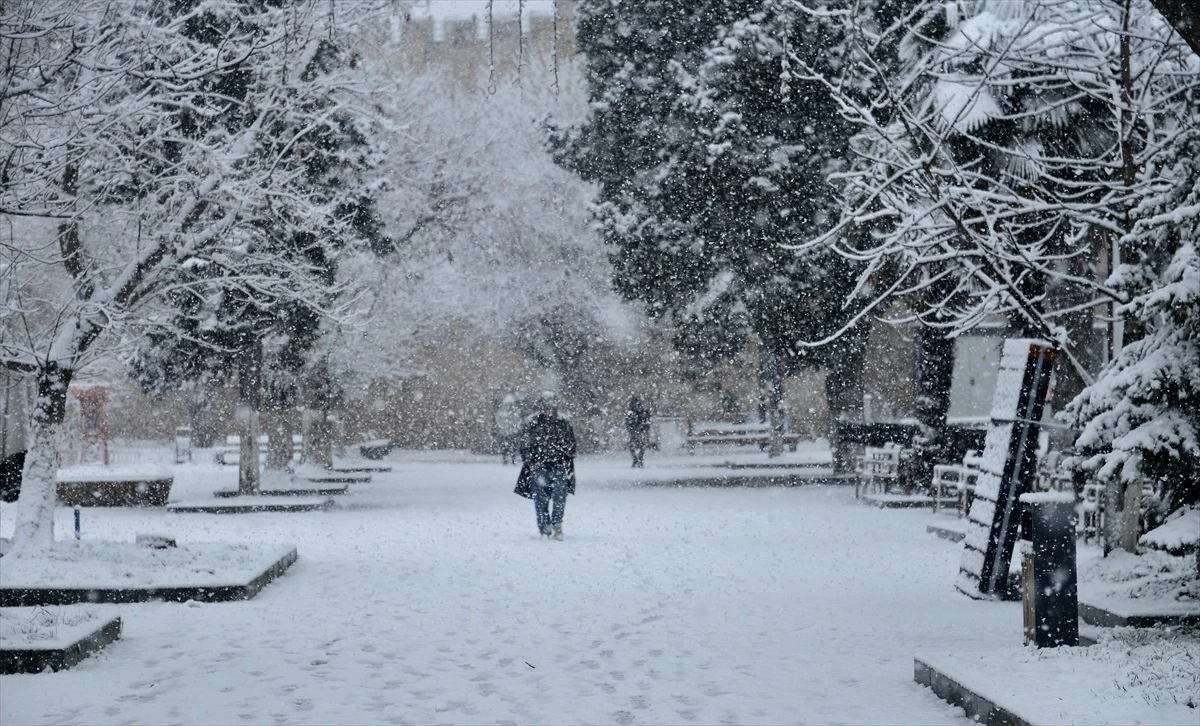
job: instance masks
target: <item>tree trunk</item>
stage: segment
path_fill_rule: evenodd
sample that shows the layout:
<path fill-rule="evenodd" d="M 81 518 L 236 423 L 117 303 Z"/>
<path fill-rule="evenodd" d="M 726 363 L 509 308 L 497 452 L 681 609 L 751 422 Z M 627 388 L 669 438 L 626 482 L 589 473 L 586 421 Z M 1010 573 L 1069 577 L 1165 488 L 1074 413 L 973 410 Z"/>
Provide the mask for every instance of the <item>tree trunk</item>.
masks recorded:
<path fill-rule="evenodd" d="M 320 409 L 305 409 L 305 428 L 303 438 L 303 446 L 302 463 L 316 465 L 326 469 L 332 468 L 332 438 L 333 428 L 327 411 Z"/>
<path fill-rule="evenodd" d="M 932 488 L 933 467 L 946 458 L 948 439 L 946 418 L 950 403 L 950 391 L 954 360 L 954 340 L 947 338 L 939 328 L 921 327 L 916 336 L 917 370 L 915 411 L 920 429 L 911 464 L 909 486 L 921 489 Z"/>
<path fill-rule="evenodd" d="M 759 386 L 760 400 L 766 419 L 770 425 L 770 435 L 768 453 L 769 458 L 775 458 L 781 455 L 783 450 L 782 439 L 784 420 L 782 408 L 782 373 L 778 354 L 767 346 L 760 344 L 758 348 L 759 362 Z"/>
<path fill-rule="evenodd" d="M 1135 154 L 1135 121 L 1133 111 L 1133 74 L 1129 31 L 1133 10 L 1131 0 L 1124 0 L 1120 42 L 1120 82 L 1122 106 L 1120 118 L 1121 129 L 1122 179 L 1127 194 L 1134 188 L 1139 170 Z M 1136 553 L 1140 529 L 1141 482 L 1127 483 L 1121 482 L 1107 486 L 1106 535 L 1105 552 L 1114 546 Z M 1123 312 L 1114 304 L 1110 349 L 1114 360 L 1124 345 L 1132 341 Z M 1114 238 L 1110 263 L 1113 269 L 1128 260 L 1119 236 Z M 1123 229 L 1126 234 L 1133 229 L 1132 211 L 1127 204 L 1124 210 Z"/>
<path fill-rule="evenodd" d="M 239 369 L 239 400 L 237 412 L 240 442 L 239 477 L 239 493 L 243 495 L 256 495 L 260 492 L 261 478 L 258 437 L 259 433 L 259 421 L 262 395 L 261 382 L 262 348 L 258 341 L 253 341 L 244 345 L 240 354 Z"/>
<path fill-rule="evenodd" d="M 296 397 L 294 387 L 286 383 L 278 383 L 265 387 L 263 406 L 265 412 L 266 428 L 268 435 L 268 447 L 265 467 L 270 470 L 279 471 L 291 469 L 293 453 L 293 435 L 296 430 L 294 418 Z"/>
<path fill-rule="evenodd" d="M 51 362 L 37 372 L 37 393 L 18 504 L 16 530 L 14 534 L 13 551 L 51 547 L 54 540 L 54 511 L 57 500 L 57 474 L 59 445 L 63 434 L 62 426 L 65 418 L 68 390 L 74 371 L 61 369 Z"/>
<path fill-rule="evenodd" d="M 273 470 L 286 470 L 291 468 L 293 456 L 293 436 L 296 431 L 292 416 L 291 407 L 269 411 L 267 419 L 268 445 L 266 468 Z"/>
<path fill-rule="evenodd" d="M 334 430 L 334 423 L 330 418 L 330 412 L 336 404 L 335 388 L 329 373 L 328 358 L 312 369 L 305 382 L 304 394 L 302 399 L 305 403 L 305 409 L 303 413 L 303 446 L 301 459 L 302 463 L 316 465 L 326 469 L 332 468 L 332 461 Z"/>
<path fill-rule="evenodd" d="M 1140 482 L 1125 482 L 1118 480 L 1110 480 L 1105 486 L 1105 496 L 1106 500 L 1103 539 L 1103 548 L 1106 555 L 1111 551 L 1118 548 L 1131 552 L 1136 552 L 1140 533 L 1140 507 L 1142 490 Z"/>
<path fill-rule="evenodd" d="M 856 449 L 854 445 L 841 442 L 838 436 L 838 421 L 858 421 L 863 419 L 864 386 L 863 381 L 866 345 L 870 330 L 870 325 L 862 325 L 850 331 L 835 343 L 827 358 L 825 389 L 830 418 L 830 438 L 835 472 L 852 472 Z"/>
<path fill-rule="evenodd" d="M 194 390 L 188 403 L 188 409 L 193 447 L 209 449 L 215 445 L 218 435 L 217 419 L 212 410 L 212 391 L 209 385 L 200 382 Z"/>

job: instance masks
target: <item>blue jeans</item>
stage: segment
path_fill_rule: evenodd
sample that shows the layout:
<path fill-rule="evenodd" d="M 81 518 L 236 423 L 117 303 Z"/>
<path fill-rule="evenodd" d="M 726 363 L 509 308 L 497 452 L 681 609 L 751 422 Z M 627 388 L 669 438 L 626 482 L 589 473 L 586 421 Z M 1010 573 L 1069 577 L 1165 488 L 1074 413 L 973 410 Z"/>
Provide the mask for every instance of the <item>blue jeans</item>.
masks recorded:
<path fill-rule="evenodd" d="M 534 502 L 538 528 L 541 533 L 550 533 L 552 525 L 562 525 L 567 493 L 567 470 L 565 466 L 553 465 L 551 466 L 539 466 L 533 470 L 531 490 Z"/>

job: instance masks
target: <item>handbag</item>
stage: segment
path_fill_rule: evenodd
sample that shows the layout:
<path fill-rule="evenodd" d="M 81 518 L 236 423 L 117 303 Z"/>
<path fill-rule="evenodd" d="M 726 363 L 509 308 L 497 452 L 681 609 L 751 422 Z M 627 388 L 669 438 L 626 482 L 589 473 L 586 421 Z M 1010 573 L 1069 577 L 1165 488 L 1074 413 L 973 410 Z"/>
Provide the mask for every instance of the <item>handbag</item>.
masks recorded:
<path fill-rule="evenodd" d="M 527 465 L 523 465 L 519 474 L 514 493 L 522 497 L 532 499 L 533 497 L 531 489 L 532 483 L 532 468 Z"/>

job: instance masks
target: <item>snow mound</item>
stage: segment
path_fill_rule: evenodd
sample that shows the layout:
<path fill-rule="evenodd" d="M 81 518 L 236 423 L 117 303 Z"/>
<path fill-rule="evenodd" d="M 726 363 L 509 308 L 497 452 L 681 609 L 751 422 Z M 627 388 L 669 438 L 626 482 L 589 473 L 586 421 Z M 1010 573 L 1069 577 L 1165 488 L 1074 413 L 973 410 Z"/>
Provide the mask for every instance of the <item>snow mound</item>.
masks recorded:
<path fill-rule="evenodd" d="M 1178 511 L 1169 521 L 1140 537 L 1140 544 L 1153 549 L 1165 551 L 1174 555 L 1184 555 L 1195 550 L 1200 539 L 1200 506 Z"/>

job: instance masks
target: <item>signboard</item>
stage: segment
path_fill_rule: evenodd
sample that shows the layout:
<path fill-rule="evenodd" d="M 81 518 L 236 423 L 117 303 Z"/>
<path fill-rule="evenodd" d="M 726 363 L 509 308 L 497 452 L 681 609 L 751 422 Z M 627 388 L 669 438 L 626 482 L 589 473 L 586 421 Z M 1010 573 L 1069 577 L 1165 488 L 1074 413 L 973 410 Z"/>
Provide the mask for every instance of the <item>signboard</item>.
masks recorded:
<path fill-rule="evenodd" d="M 1007 588 L 1008 572 L 1017 536 L 1020 512 L 1019 496 L 1031 490 L 1036 467 L 1037 440 L 1056 350 L 1046 341 L 1026 339 L 1007 340 L 1003 347 L 976 490 L 968 515 L 964 546 L 956 588 L 973 597 L 998 597 L 1004 595 Z"/>
<path fill-rule="evenodd" d="M 972 334 L 959 337 L 955 340 L 955 363 L 952 373 L 950 393 L 950 404 L 947 414 L 949 420 L 978 420 L 981 428 L 989 415 L 999 368 L 1001 353 L 1005 339 L 997 335 Z"/>

